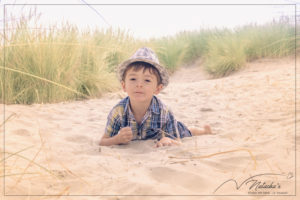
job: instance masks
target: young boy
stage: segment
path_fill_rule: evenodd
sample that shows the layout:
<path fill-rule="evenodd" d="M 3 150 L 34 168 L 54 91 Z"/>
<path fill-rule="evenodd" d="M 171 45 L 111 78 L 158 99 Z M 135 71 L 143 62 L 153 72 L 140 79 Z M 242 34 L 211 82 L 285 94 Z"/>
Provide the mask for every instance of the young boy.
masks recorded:
<path fill-rule="evenodd" d="M 155 95 L 159 94 L 162 89 L 168 85 L 168 74 L 164 67 L 160 65 L 157 57 L 151 49 L 145 47 L 137 50 L 135 54 L 128 60 L 122 63 L 118 69 L 119 78 L 123 89 L 129 96 L 122 100 L 111 110 L 108 118 L 104 134 L 100 142 L 100 145 L 106 146 L 118 144 L 126 144 L 133 140 L 155 139 L 159 140 L 156 144 L 157 147 L 164 146 L 168 146 L 176 144 L 180 144 L 180 138 L 204 134 L 210 134 L 211 130 L 209 126 L 204 126 L 204 130 L 195 128 L 189 129 L 182 123 L 176 120 L 173 114 Z"/>

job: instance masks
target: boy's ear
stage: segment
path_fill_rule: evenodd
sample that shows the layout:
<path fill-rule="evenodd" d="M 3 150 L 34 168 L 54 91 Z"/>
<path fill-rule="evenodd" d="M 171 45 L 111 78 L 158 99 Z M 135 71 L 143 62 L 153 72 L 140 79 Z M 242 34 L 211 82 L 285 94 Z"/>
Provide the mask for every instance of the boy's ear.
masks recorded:
<path fill-rule="evenodd" d="M 155 93 L 156 95 L 160 93 L 160 92 L 163 88 L 163 84 L 159 84 L 156 89 Z"/>
<path fill-rule="evenodd" d="M 122 88 L 124 92 L 126 92 L 125 89 L 125 82 L 123 81 L 121 81 Z"/>

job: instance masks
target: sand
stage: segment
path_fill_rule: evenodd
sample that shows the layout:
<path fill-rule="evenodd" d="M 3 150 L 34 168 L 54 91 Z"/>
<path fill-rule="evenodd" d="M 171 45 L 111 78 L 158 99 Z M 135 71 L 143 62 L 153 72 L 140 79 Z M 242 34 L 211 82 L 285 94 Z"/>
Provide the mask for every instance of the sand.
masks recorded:
<path fill-rule="evenodd" d="M 1 188 L 5 188 L 6 199 L 206 199 L 295 199 L 296 178 L 295 169 L 295 139 L 299 150 L 299 135 L 295 137 L 295 61 L 293 57 L 279 59 L 265 59 L 246 64 L 244 69 L 225 78 L 213 79 L 200 69 L 201 61 L 182 68 L 171 76 L 170 84 L 158 97 L 172 109 L 177 119 L 189 126 L 201 127 L 205 124 L 210 124 L 215 134 L 188 138 L 183 138 L 181 146 L 154 148 L 154 141 L 135 141 L 127 145 L 120 145 L 108 147 L 100 147 L 98 143 L 103 133 L 107 116 L 111 108 L 126 95 L 122 91 L 106 95 L 99 99 L 51 104 L 5 105 L 5 148 L 1 146 Z M 54 196 L 7 196 L 9 195 L 58 195 Z M 4 157 L 5 155 L 5 187 L 3 186 Z M 233 195 L 276 195 L 274 196 L 235 196 Z M 2 145 L 4 126 L 1 125 L 1 139 Z M 1 110 L 1 124 L 3 120 L 3 104 Z M 129 196 L 131 195 L 151 195 L 149 196 Z M 299 176 L 297 186 L 300 190 Z M 300 111 L 299 102 L 296 110 Z M 123 195 L 118 197 L 109 195 Z M 299 119 L 296 120 L 299 128 Z"/>

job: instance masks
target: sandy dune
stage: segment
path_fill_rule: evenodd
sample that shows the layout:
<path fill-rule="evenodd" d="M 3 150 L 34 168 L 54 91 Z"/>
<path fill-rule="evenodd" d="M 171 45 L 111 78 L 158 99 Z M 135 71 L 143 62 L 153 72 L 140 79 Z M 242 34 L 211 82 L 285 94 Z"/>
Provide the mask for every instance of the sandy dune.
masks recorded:
<path fill-rule="evenodd" d="M 79 197 L 69 196 L 33 196 L 29 197 L 13 196 L 6 196 L 5 199 L 159 199 L 241 199 L 230 195 L 276 195 L 272 197 L 264 196 L 246 196 L 242 199 L 296 199 L 295 196 L 286 197 L 278 195 L 295 195 L 295 140 L 297 137 L 297 146 L 299 150 L 299 135 L 295 137 L 295 61 L 293 57 L 281 59 L 264 59 L 249 64 L 242 70 L 226 78 L 212 79 L 199 68 L 200 63 L 196 63 L 192 66 L 182 68 L 171 77 L 171 83 L 159 96 L 163 102 L 171 107 L 177 119 L 189 126 L 202 126 L 210 123 L 215 134 L 183 139 L 181 146 L 154 148 L 154 141 L 136 141 L 126 145 L 107 147 L 98 147 L 98 142 L 103 133 L 107 115 L 112 107 L 126 94 L 122 92 L 108 94 L 102 98 L 83 101 L 28 106 L 22 105 L 5 105 L 5 150 L 2 146 L 1 152 L 5 151 L 5 195 L 84 195 Z M 119 197 L 109 196 L 83 196 L 86 195 L 204 195 L 200 196 L 123 196 Z M 3 154 L 0 167 L 3 175 Z M 3 118 L 3 111 L 1 106 L 1 122 Z M 1 136 L 3 136 L 3 126 L 1 126 Z M 300 190 L 299 175 L 297 185 Z M 213 195 L 229 195 L 218 197 Z M 274 188 L 261 188 L 269 186 Z"/>

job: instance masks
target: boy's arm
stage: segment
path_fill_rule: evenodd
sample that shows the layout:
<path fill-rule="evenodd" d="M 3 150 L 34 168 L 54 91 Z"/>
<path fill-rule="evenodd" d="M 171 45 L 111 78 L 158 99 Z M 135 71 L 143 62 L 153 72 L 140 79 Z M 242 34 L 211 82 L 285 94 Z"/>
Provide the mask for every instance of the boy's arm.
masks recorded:
<path fill-rule="evenodd" d="M 169 110 L 166 113 L 166 123 L 162 128 L 161 132 L 162 134 L 160 140 L 156 143 L 156 147 L 167 146 L 175 145 L 179 145 L 181 143 L 179 133 L 177 127 L 177 122 L 174 117 L 173 113 Z"/>
<path fill-rule="evenodd" d="M 126 144 L 130 142 L 132 140 L 133 136 L 132 131 L 130 127 L 123 127 L 125 128 L 121 128 L 118 134 L 112 137 L 111 137 L 106 134 L 103 135 L 101 139 L 99 144 L 102 146 L 109 146 L 119 144 Z"/>
<path fill-rule="evenodd" d="M 177 122 L 172 111 L 170 110 L 168 110 L 166 119 L 167 118 L 165 126 L 164 125 L 162 129 L 164 134 L 163 136 L 167 137 L 174 140 L 179 140 L 180 142 L 180 136 L 178 128 Z"/>
<path fill-rule="evenodd" d="M 118 142 L 117 135 L 113 136 L 114 137 L 110 137 L 105 134 L 104 134 L 101 139 L 99 145 L 102 146 L 109 146 L 119 144 Z"/>
<path fill-rule="evenodd" d="M 110 112 L 107 118 L 107 124 L 106 122 L 105 132 L 102 137 L 99 143 L 99 145 L 104 146 L 109 146 L 119 144 L 118 138 L 117 136 L 120 130 L 121 123 L 120 118 L 119 111 L 119 107 L 114 107 Z"/>

